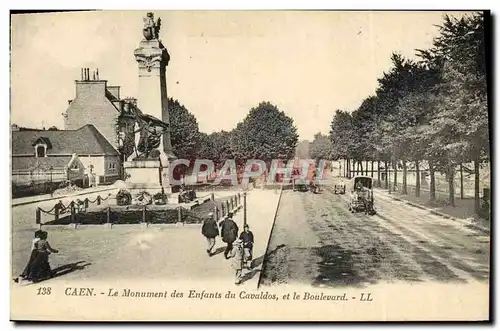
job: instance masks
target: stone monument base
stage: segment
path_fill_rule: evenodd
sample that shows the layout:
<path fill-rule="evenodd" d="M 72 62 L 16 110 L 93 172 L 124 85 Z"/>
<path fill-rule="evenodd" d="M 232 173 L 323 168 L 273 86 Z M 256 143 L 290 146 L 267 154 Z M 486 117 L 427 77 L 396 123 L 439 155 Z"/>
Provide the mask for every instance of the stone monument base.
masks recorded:
<path fill-rule="evenodd" d="M 124 162 L 124 168 L 126 175 L 127 173 L 125 182 L 129 191 L 133 195 L 145 190 L 152 195 L 160 193 L 163 187 L 164 193 L 168 195 L 172 193 L 172 187 L 169 182 L 168 167 L 162 167 L 159 159 L 157 160 L 151 160 L 129 161 Z"/>

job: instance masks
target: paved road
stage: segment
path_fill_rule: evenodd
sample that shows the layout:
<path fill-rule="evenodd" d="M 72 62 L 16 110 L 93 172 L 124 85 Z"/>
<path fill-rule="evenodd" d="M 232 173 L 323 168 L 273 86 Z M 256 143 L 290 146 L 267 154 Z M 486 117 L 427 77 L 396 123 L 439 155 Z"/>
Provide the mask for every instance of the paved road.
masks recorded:
<path fill-rule="evenodd" d="M 330 186 L 319 194 L 284 191 L 282 197 L 265 262 L 261 286 L 284 284 L 308 284 L 321 287 L 360 286 L 382 282 L 404 281 L 409 282 L 435 281 L 444 282 L 464 282 L 472 280 L 487 282 L 489 278 L 489 258 L 490 246 L 489 233 L 471 229 L 460 223 L 433 215 L 426 211 L 395 201 L 380 192 L 374 196 L 378 215 L 368 216 L 361 213 L 352 214 L 346 209 L 347 195 L 335 195 Z"/>

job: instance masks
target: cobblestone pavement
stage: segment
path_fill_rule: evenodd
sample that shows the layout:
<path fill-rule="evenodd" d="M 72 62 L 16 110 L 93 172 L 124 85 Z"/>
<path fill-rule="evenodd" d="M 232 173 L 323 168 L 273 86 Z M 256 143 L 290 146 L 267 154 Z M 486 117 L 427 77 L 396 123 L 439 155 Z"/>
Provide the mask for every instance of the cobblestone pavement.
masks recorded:
<path fill-rule="evenodd" d="M 320 287 L 363 286 L 380 282 L 420 282 L 427 281 L 450 282 L 464 282 L 474 280 L 487 283 L 489 281 L 490 243 L 489 233 L 469 228 L 462 223 L 440 217 L 393 200 L 390 197 L 375 193 L 375 204 L 378 214 L 374 216 L 369 216 L 362 213 L 353 214 L 347 210 L 348 195 L 335 195 L 332 187 L 325 187 L 321 193 L 317 194 L 288 191 L 283 192 L 274 229 L 272 233 L 263 272 L 262 285 L 297 284 L 307 284 Z"/>

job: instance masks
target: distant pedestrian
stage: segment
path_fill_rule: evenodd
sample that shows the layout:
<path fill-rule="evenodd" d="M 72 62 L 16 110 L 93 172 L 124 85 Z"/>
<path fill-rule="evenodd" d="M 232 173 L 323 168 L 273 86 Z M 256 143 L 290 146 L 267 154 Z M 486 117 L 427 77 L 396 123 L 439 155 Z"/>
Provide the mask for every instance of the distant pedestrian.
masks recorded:
<path fill-rule="evenodd" d="M 232 258 L 231 268 L 235 271 L 235 284 L 239 285 L 241 282 L 241 280 L 243 264 L 244 253 L 241 240 L 237 239 L 239 240 L 234 241 L 234 246 L 230 252 L 228 257 Z"/>
<path fill-rule="evenodd" d="M 237 224 L 232 220 L 233 214 L 232 212 L 229 212 L 227 216 L 224 220 L 220 222 L 222 241 L 228 244 L 224 252 L 225 259 L 229 259 L 228 254 L 232 251 L 233 247 L 233 243 L 237 238 L 239 230 Z"/>
<path fill-rule="evenodd" d="M 244 231 L 240 234 L 239 238 L 242 242 L 242 245 L 244 253 L 244 261 L 243 261 L 247 269 L 251 269 L 251 264 L 253 256 L 253 251 L 254 237 L 253 233 L 249 230 L 249 228 L 248 224 L 244 224 Z"/>
<path fill-rule="evenodd" d="M 216 222 L 214 219 L 214 214 L 209 212 L 208 217 L 208 218 L 204 220 L 204 222 L 202 226 L 202 231 L 201 231 L 203 235 L 207 240 L 207 254 L 211 257 L 213 253 L 212 250 L 215 245 L 216 241 L 216 238 L 219 234 L 219 230 Z"/>

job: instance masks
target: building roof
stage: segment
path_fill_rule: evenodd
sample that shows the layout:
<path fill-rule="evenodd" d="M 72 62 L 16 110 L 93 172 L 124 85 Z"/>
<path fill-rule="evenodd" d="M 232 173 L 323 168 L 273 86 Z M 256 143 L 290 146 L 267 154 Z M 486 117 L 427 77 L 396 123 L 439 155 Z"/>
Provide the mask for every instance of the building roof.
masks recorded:
<path fill-rule="evenodd" d="M 70 156 L 58 156 L 42 158 L 38 158 L 34 156 L 29 156 L 25 157 L 12 157 L 12 171 L 27 171 L 39 169 L 43 171 L 48 171 L 51 167 L 53 170 L 60 169 L 64 169 L 64 167 L 68 165 L 72 157 Z"/>
<path fill-rule="evenodd" d="M 76 130 L 42 131 L 16 131 L 12 132 L 12 156 L 29 155 L 34 155 L 35 151 L 32 144 L 41 138 L 46 139 L 50 142 L 52 148 L 47 148 L 47 155 L 71 155 L 75 153 L 78 155 L 119 155 L 119 153 L 103 135 L 102 135 L 93 124 L 88 124 Z"/>

